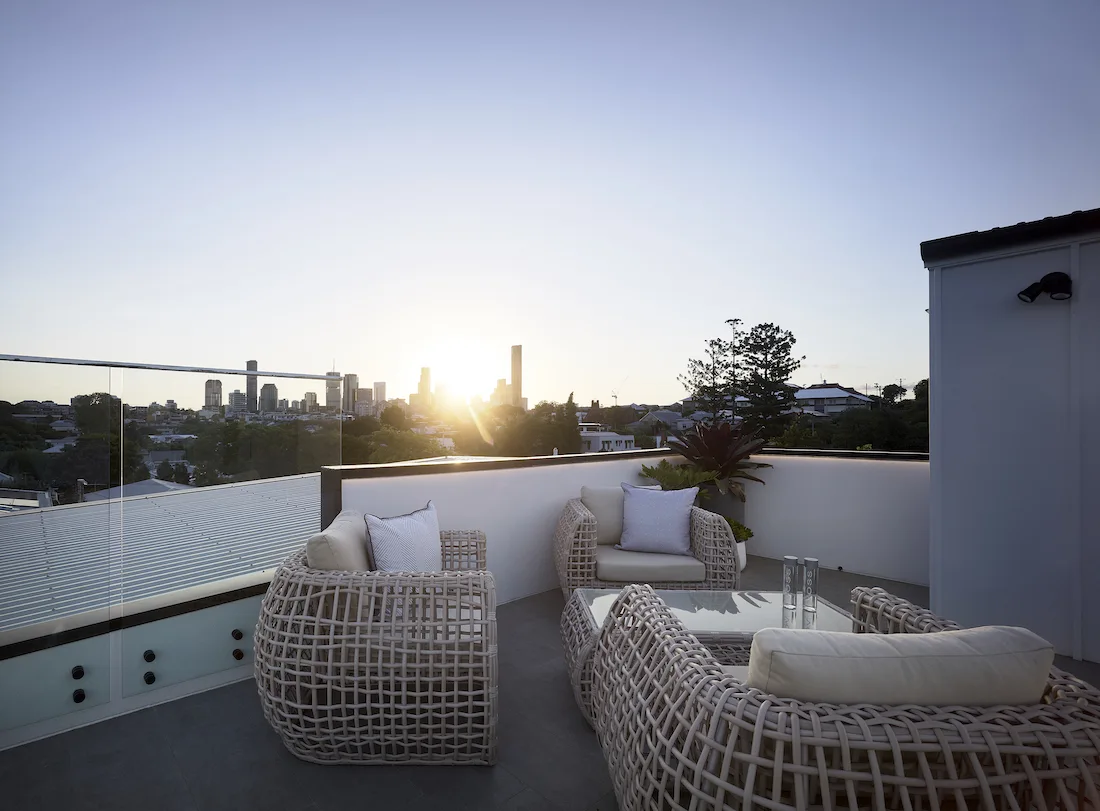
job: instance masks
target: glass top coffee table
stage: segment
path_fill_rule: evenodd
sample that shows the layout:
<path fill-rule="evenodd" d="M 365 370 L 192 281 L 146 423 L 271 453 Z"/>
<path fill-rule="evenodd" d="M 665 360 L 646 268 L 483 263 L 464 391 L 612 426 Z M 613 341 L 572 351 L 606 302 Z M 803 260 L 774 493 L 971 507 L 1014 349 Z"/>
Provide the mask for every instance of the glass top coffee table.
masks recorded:
<path fill-rule="evenodd" d="M 785 627 L 781 592 L 755 591 L 657 590 L 657 594 L 691 633 L 709 648 L 722 665 L 747 666 L 753 634 L 762 629 Z M 579 708 L 591 725 L 591 655 L 601 628 L 619 593 L 620 589 L 578 589 L 573 594 L 562 613 L 561 632 L 569 676 Z M 852 615 L 819 597 L 814 627 L 818 630 L 851 632 L 853 627 Z M 801 594 L 792 620 L 786 627 L 803 628 Z"/>

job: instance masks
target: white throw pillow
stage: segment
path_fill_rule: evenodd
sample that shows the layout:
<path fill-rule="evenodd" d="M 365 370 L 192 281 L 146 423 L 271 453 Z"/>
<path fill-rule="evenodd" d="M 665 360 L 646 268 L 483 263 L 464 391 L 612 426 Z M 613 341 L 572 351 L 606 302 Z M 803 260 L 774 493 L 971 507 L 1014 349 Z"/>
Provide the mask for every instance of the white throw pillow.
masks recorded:
<path fill-rule="evenodd" d="M 434 572 L 442 570 L 441 540 L 437 514 L 433 504 L 430 500 L 425 508 L 405 515 L 382 518 L 367 513 L 365 517 L 373 559 L 377 570 L 385 572 Z"/>
<path fill-rule="evenodd" d="M 367 538 L 366 527 L 361 513 L 351 509 L 343 511 L 321 532 L 311 537 L 306 544 L 306 555 L 307 565 L 311 568 L 322 570 L 353 571 L 370 571 L 366 548 Z"/>
<path fill-rule="evenodd" d="M 691 510 L 699 491 L 698 487 L 670 491 L 652 490 L 623 483 L 621 487 L 624 493 L 623 531 L 618 548 L 628 551 L 683 555 L 690 555 L 690 538 Z"/>
<path fill-rule="evenodd" d="M 989 626 L 970 629 L 932 633 L 859 634 L 840 632 L 768 628 L 753 635 L 746 685 L 777 696 L 821 703 L 942 706 L 1032 705 L 1039 702 L 1044 692 L 1055 653 L 1051 644 L 1027 629 L 1007 626 Z"/>
<path fill-rule="evenodd" d="M 624 493 L 621 486 L 600 486 L 596 487 L 582 486 L 581 493 L 581 502 L 595 516 L 597 534 L 596 541 L 598 545 L 614 545 L 619 542 L 623 531 Z M 642 488 L 660 490 L 660 484 Z"/>

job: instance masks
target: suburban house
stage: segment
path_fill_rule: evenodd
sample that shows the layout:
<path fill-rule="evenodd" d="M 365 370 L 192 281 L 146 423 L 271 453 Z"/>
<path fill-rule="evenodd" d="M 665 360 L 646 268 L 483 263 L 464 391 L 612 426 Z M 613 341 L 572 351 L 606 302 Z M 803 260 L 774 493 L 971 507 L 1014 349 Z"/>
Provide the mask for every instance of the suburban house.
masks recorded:
<path fill-rule="evenodd" d="M 810 409 L 814 412 L 827 416 L 831 416 L 853 408 L 870 409 L 872 398 L 851 388 L 834 383 L 825 382 L 800 389 L 793 394 L 799 408 L 803 410 Z"/>

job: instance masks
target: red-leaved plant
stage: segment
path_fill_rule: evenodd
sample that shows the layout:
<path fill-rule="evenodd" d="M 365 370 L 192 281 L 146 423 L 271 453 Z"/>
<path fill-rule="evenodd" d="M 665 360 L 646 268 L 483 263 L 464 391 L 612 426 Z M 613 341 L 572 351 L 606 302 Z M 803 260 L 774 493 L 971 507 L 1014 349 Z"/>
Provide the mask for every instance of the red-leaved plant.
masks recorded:
<path fill-rule="evenodd" d="M 765 484 L 763 480 L 748 472 L 755 469 L 770 468 L 770 464 L 750 461 L 749 457 L 765 445 L 765 440 L 758 438 L 756 433 L 746 435 L 742 425 L 733 426 L 727 421 L 710 424 L 700 423 L 668 440 L 668 446 L 679 453 L 700 470 L 716 471 L 715 482 L 720 493 L 730 493 L 745 502 L 744 487 L 738 479 L 750 480 Z"/>

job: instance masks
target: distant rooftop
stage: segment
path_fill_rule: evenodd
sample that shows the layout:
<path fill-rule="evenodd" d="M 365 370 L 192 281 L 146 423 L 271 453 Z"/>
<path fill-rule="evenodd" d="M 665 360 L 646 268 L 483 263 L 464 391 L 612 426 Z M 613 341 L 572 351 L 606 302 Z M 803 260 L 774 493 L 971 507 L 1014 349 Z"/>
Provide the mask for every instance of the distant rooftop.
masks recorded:
<path fill-rule="evenodd" d="M 189 490 L 194 489 L 191 485 L 151 478 L 146 480 L 135 482 L 86 494 L 85 501 L 97 501 L 127 497 L 145 496 L 180 490 Z"/>
<path fill-rule="evenodd" d="M 1100 231 L 1100 208 L 1041 219 L 983 231 L 975 231 L 927 241 L 921 243 L 921 256 L 926 265 L 933 264 L 975 253 L 1005 249 L 1054 240 Z"/>

